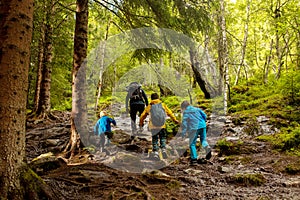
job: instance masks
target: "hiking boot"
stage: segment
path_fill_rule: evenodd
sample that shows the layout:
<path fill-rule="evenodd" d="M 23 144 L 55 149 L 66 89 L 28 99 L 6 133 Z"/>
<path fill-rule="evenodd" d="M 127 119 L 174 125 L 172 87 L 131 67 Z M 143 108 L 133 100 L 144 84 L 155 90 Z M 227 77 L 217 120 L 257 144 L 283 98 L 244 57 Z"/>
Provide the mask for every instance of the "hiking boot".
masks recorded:
<path fill-rule="evenodd" d="M 162 155 L 163 159 L 167 159 L 168 157 L 166 150 L 167 149 L 162 149 Z"/>
<path fill-rule="evenodd" d="M 159 161 L 160 159 L 159 155 L 157 151 L 154 152 L 150 154 L 150 159 L 155 161 Z"/>
<path fill-rule="evenodd" d="M 206 157 L 205 157 L 208 161 L 212 156 L 212 154 L 210 146 L 206 146 L 208 147 L 205 147 Z"/>
<path fill-rule="evenodd" d="M 197 160 L 197 163 L 200 164 L 206 164 L 207 162 L 207 160 L 203 158 L 201 158 Z"/>
<path fill-rule="evenodd" d="M 191 159 L 190 161 L 190 165 L 197 165 L 198 161 L 197 163 L 197 159 Z"/>

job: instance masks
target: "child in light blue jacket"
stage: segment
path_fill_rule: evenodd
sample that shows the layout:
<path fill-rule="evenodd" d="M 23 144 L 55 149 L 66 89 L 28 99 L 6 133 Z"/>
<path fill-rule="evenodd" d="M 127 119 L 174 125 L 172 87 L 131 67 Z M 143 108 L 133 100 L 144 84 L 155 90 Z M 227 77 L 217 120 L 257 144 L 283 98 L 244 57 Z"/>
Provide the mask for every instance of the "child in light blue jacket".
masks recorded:
<path fill-rule="evenodd" d="M 116 125 L 116 121 L 113 119 L 107 116 L 107 114 L 105 111 L 101 111 L 100 114 L 100 118 L 96 123 L 94 127 L 94 134 L 100 136 L 100 151 L 101 153 L 104 149 L 106 137 L 108 146 L 110 143 L 110 139 L 112 139 L 113 134 L 111 129 L 111 125 L 112 123 L 115 127 Z"/>
<path fill-rule="evenodd" d="M 194 107 L 190 105 L 188 101 L 183 101 L 181 105 L 181 108 L 183 112 L 182 123 L 182 137 L 184 137 L 188 132 L 189 140 L 189 146 L 190 150 L 191 164 L 196 164 L 198 155 L 197 154 L 196 144 L 198 136 L 199 134 L 202 147 L 206 150 L 206 159 L 210 159 L 211 157 L 211 149 L 206 139 L 206 124 L 207 116 L 204 111 L 203 111 L 199 108 Z"/>

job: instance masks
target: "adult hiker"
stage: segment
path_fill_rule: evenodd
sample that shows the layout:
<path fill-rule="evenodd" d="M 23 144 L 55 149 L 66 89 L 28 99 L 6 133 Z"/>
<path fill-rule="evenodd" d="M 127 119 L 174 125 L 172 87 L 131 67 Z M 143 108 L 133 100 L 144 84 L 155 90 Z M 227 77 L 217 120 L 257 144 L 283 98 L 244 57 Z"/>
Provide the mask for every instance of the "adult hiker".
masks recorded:
<path fill-rule="evenodd" d="M 111 124 L 114 124 L 112 125 L 116 126 L 116 121 L 107 115 L 106 111 L 101 111 L 100 113 L 100 117 L 96 123 L 94 127 L 94 134 L 100 136 L 100 143 L 99 148 L 100 146 L 100 152 L 103 152 L 105 145 L 110 145 L 110 140 L 112 139 L 113 135 L 111 128 Z"/>
<path fill-rule="evenodd" d="M 128 93 L 127 91 L 126 101 L 125 106 L 126 104 L 126 110 L 127 114 L 128 112 L 130 113 L 131 123 L 132 137 L 136 135 L 137 134 L 136 117 L 137 113 L 140 116 L 143 112 L 145 108 L 145 105 L 148 106 L 148 100 L 147 96 L 139 83 L 135 82 L 132 82 L 127 88 Z"/>
<path fill-rule="evenodd" d="M 181 134 L 182 134 L 183 139 L 187 133 L 189 138 L 190 158 L 190 162 L 192 165 L 197 163 L 198 154 L 197 153 L 196 144 L 198 136 L 200 136 L 200 140 L 201 142 L 202 148 L 204 148 L 206 152 L 206 159 L 210 159 L 212 155 L 211 154 L 211 149 L 206 139 L 206 122 L 207 116 L 204 111 L 199 108 L 189 105 L 191 104 L 187 101 L 183 101 L 181 104 L 181 109 L 183 113 L 181 126 L 182 130 Z"/>
<path fill-rule="evenodd" d="M 168 115 L 174 122 L 178 124 L 179 122 L 176 118 L 172 112 L 167 106 L 166 104 L 162 102 L 159 98 L 159 95 L 156 93 L 152 93 L 151 96 L 151 100 L 150 104 L 146 107 L 143 113 L 141 114 L 140 119 L 139 126 L 142 127 L 144 126 L 144 121 L 149 114 L 150 118 L 148 127 L 152 134 L 152 154 L 150 154 L 150 157 L 156 160 L 160 160 L 159 153 L 159 149 L 161 149 L 162 155 L 165 160 L 167 158 L 166 145 L 167 136 L 166 127 L 165 120 L 166 122 L 166 115 Z"/>

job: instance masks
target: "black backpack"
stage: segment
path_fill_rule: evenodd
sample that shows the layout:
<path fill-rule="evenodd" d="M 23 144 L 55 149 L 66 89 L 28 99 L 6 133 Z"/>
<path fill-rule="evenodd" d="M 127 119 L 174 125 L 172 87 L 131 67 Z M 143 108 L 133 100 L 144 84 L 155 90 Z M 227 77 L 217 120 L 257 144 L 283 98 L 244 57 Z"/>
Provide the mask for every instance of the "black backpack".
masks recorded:
<path fill-rule="evenodd" d="M 143 98 L 141 89 L 141 85 L 136 82 L 132 82 L 127 88 L 127 90 L 130 96 L 130 100 L 133 101 L 138 101 L 142 100 L 143 102 Z"/>
<path fill-rule="evenodd" d="M 152 124 L 155 126 L 159 127 L 164 125 L 166 120 L 166 113 L 163 107 L 162 108 L 162 103 L 157 103 L 159 104 L 152 104 L 151 107 L 150 111 Z"/>

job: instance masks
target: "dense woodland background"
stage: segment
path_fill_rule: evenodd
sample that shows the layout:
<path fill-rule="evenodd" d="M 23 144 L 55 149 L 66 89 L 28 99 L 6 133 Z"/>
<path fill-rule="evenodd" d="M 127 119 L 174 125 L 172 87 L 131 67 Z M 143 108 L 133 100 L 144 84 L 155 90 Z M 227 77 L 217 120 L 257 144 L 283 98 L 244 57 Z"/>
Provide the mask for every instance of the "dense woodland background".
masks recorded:
<path fill-rule="evenodd" d="M 289 94 L 294 102 L 297 95 L 297 70 L 299 70 L 299 50 L 298 1 L 277 1 L 225 1 L 223 11 L 219 2 L 183 1 L 164 1 L 160 2 L 142 1 L 119 2 L 115 1 L 89 1 L 88 25 L 87 29 L 88 53 L 95 49 L 100 43 L 117 34 L 133 29 L 144 27 L 151 27 L 168 28 L 186 35 L 196 41 L 208 51 L 214 62 L 218 67 L 219 73 L 228 75 L 228 88 L 232 89 L 236 86 L 263 86 L 260 92 L 269 91 L 271 86 L 278 89 L 277 93 L 283 90 Z M 74 1 L 46 1 L 42 2 L 35 2 L 34 25 L 33 39 L 31 45 L 31 62 L 29 78 L 28 110 L 36 107 L 35 96 L 39 89 L 37 83 L 42 82 L 48 83 L 48 89 L 41 88 L 41 90 L 50 90 L 51 95 L 45 95 L 51 99 L 51 109 L 62 110 L 70 110 L 72 93 L 71 86 L 72 76 L 75 18 L 76 5 Z M 105 70 L 102 75 L 101 92 L 104 96 L 108 96 L 113 90 L 118 79 L 131 69 L 144 64 L 164 62 L 180 72 L 188 74 L 193 80 L 193 74 L 189 63 L 182 63 L 180 59 L 171 53 L 155 50 L 143 50 L 143 52 L 137 51 L 124 55 Z M 224 28 L 226 32 L 226 41 L 223 35 Z M 226 28 L 221 26 L 226 23 Z"/>
<path fill-rule="evenodd" d="M 21 73 L 29 83 L 25 85 L 27 121 L 38 123 L 46 119 L 55 120 L 54 110 L 65 111 L 72 111 L 70 142 L 64 151 L 66 159 L 71 159 L 76 153 L 75 149 L 82 147 L 79 143 L 78 133 L 85 125 L 80 123 L 74 126 L 74 118 L 86 119 L 85 112 L 86 103 L 85 94 L 80 90 L 83 86 L 81 82 L 76 82 L 78 72 L 89 55 L 100 46 L 103 54 L 99 64 L 97 74 L 99 78 L 94 93 L 95 103 L 89 105 L 96 112 L 102 109 L 108 109 L 113 101 L 117 101 L 120 105 L 124 103 L 124 99 L 114 99 L 113 95 L 120 81 L 129 71 L 141 66 L 152 66 L 155 62 L 164 65 L 184 76 L 189 80 L 189 87 L 196 91 L 196 100 L 195 105 L 200 106 L 209 113 L 213 111 L 211 100 L 218 95 L 223 97 L 222 105 L 224 114 L 234 116 L 237 121 L 251 121 L 254 117 L 264 115 L 281 131 L 275 135 L 261 136 L 260 140 L 269 141 L 278 149 L 300 157 L 300 111 L 299 107 L 300 97 L 300 25 L 299 0 L 222 0 L 218 1 L 170 0 L 159 1 L 151 0 L 132 0 L 128 1 L 106 0 L 90 0 L 64 1 L 46 0 L 34 2 L 33 18 L 25 18 L 30 25 L 32 21 L 32 39 L 30 43 L 30 54 L 19 54 L 23 56 L 30 55 L 30 61 L 24 69 L 28 68 L 28 74 L 21 71 L 2 71 L 4 76 L 10 73 Z M 180 58 L 178 54 L 158 49 L 138 49 L 124 54 L 104 69 L 105 47 L 103 41 L 107 41 L 114 36 L 134 29 L 146 27 L 169 29 L 187 36 L 201 46 L 201 52 L 194 48 L 186 49 L 190 56 L 189 62 Z M 159 82 L 144 82 L 143 87 L 148 94 L 158 90 L 166 104 L 175 112 L 179 110 L 180 99 L 174 98 L 174 92 Z M 209 83 L 202 74 L 208 66 L 200 65 L 199 54 L 205 52 L 209 57 L 209 66 L 215 66 L 219 83 L 217 88 L 208 87 Z M 5 41 L 4 23 L 15 21 L 5 17 L 12 13 L 21 19 L 25 16 L 17 13 L 24 13 L 26 9 L 17 4 L 7 3 L 16 7 L 15 12 L 1 5 L 1 31 L 1 40 Z M 9 191 L 8 182 L 3 181 L 2 193 Z M 5 65 L 2 56 L 5 48 L 1 46 L 1 67 Z M 10 101 L 4 100 L 3 92 L 1 103 L 3 107 Z M 31 5 L 32 1 L 28 0 L 22 3 Z M 24 33 L 31 33 L 28 25 Z M 170 42 L 172 38 L 166 38 L 166 43 Z M 254 122 L 251 131 L 255 130 Z M 292 170 L 300 171 L 299 167 Z M 4 82 L 1 86 L 7 88 Z M 2 130 L 8 134 L 8 129 Z M 120 114 L 125 110 L 119 109 Z M 25 154 L 19 153 L 20 158 Z"/>
<path fill-rule="evenodd" d="M 81 64 L 95 49 L 99 49 L 99 61 L 96 65 L 98 82 L 94 92 L 93 105 L 87 105 L 98 111 L 107 107 L 114 100 L 123 105 L 124 99 L 120 98 L 115 100 L 114 92 L 121 80 L 129 72 L 141 66 L 151 66 L 155 63 L 168 66 L 186 77 L 189 81 L 189 87 L 197 92 L 196 98 L 209 100 L 216 96 L 221 95 L 224 100 L 223 104 L 224 112 L 244 118 L 251 118 L 257 115 L 266 115 L 281 127 L 291 127 L 292 132 L 298 134 L 300 85 L 299 65 L 300 60 L 299 47 L 299 2 L 293 0 L 249 1 L 179 1 L 87 1 L 78 1 L 77 5 L 72 1 L 53 1 L 35 2 L 33 38 L 31 44 L 31 63 L 30 68 L 27 110 L 33 111 L 32 116 L 43 119 L 48 116 L 51 110 L 72 110 L 72 89 L 73 91 L 73 108 L 78 107 L 84 110 L 84 105 L 77 105 L 75 99 L 81 98 L 74 88 L 74 77 Z M 190 60 L 181 59 L 178 54 L 158 49 L 138 49 L 124 54 L 106 67 L 104 63 L 106 50 L 104 41 L 108 41 L 116 35 L 126 33 L 126 31 L 144 27 L 159 28 L 166 28 L 185 35 L 198 43 L 205 50 L 185 49 L 190 55 Z M 143 82 L 142 77 L 138 77 L 135 81 L 143 83 L 143 87 L 149 95 L 153 91 L 158 91 L 164 99 L 174 110 L 178 110 L 180 99 L 172 98 L 172 91 L 159 82 Z M 218 87 L 208 88 L 209 82 L 202 73 L 212 66 L 217 70 Z M 206 65 L 202 64 L 199 58 L 201 53 L 208 55 Z M 78 14 L 82 13 L 85 17 L 75 19 L 75 10 Z M 166 43 L 173 45 L 171 38 L 166 38 Z M 204 105 L 211 113 L 212 105 Z M 78 12 L 80 2 L 82 11 Z M 82 28 L 76 28 L 79 23 Z M 281 119 L 289 120 L 284 123 Z"/>

